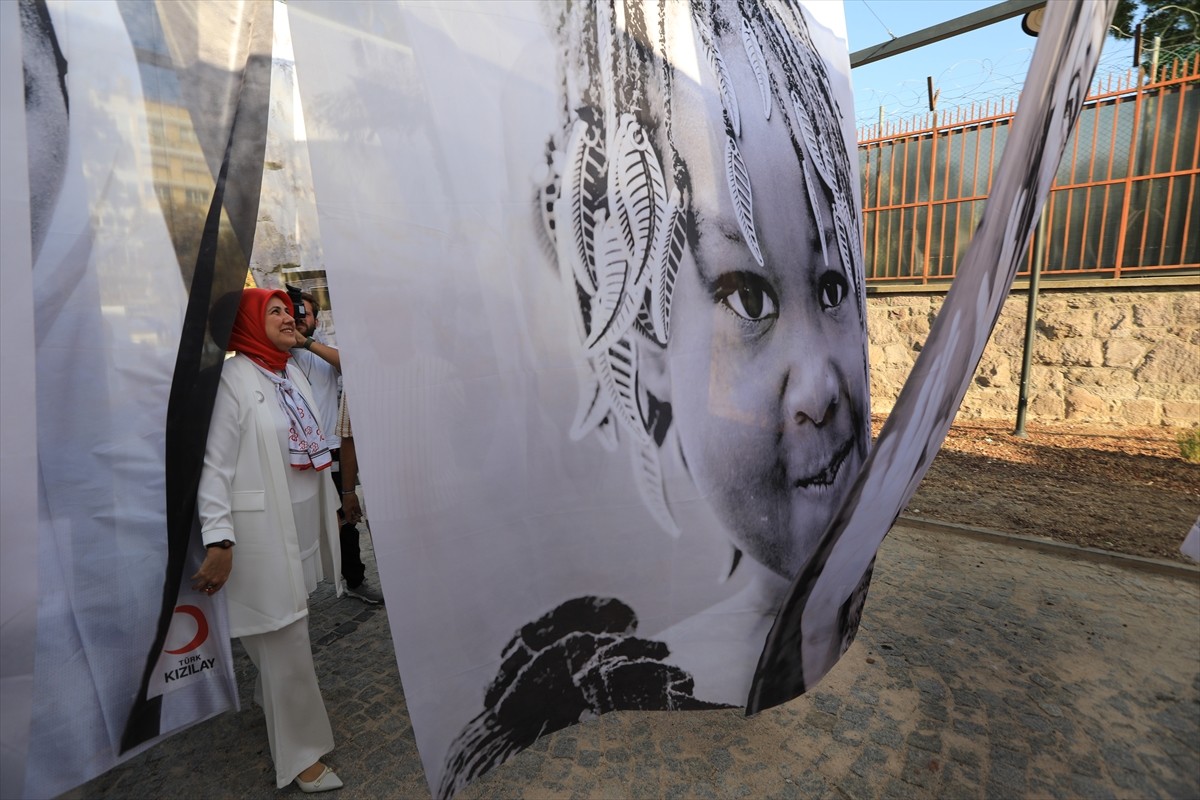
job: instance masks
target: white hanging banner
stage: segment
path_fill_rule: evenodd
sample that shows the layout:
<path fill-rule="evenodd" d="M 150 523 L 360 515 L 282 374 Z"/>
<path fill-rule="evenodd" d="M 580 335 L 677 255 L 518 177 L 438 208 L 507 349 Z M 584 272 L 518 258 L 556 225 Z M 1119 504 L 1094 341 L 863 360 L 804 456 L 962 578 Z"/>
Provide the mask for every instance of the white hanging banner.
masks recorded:
<path fill-rule="evenodd" d="M 551 730 L 613 709 L 689 709 L 744 705 L 760 649 L 788 583 L 806 561 L 866 458 L 869 439 L 868 379 L 848 57 L 840 4 L 607 2 L 593 3 L 398 3 L 288 2 L 322 237 L 371 526 L 408 706 L 431 788 L 443 797 Z"/>
<path fill-rule="evenodd" d="M 0 8 L 0 158 L 0 239 L 4 244 L 0 274 L 0 342 L 0 407 L 10 421 L 0 453 L 0 554 L 0 697 L 0 797 L 19 797 L 23 791 L 32 703 L 37 601 L 37 485 L 36 460 L 30 455 L 36 451 L 36 420 L 29 183 L 21 61 L 21 27 L 17 3 L 1 3 Z"/>
<path fill-rule="evenodd" d="M 254 228 L 265 122 L 271 15 L 269 3 L 23 2 L 3 4 L 5 341 L 33 359 L 27 364 L 5 361 L 4 407 L 15 423 L 4 449 L 4 796 L 47 797 L 70 790 L 168 734 L 237 705 L 224 606 L 192 592 L 181 578 L 198 567 L 202 548 L 192 534 L 195 490 L 211 402 L 223 353 L 208 332 L 208 309 L 215 295 L 242 287 Z M 22 603 L 8 603 L 10 589 L 25 590 L 37 603 L 37 642 L 28 637 Z M 22 182 L 10 179 L 10 168 L 26 172 L 25 214 L 9 216 Z M 29 710 L 6 702 L 13 686 L 25 686 Z M 10 444 L 17 444 L 24 470 L 10 470 Z M 9 134 L 13 123 L 24 126 L 24 142 Z M 8 491 L 24 481 L 33 483 L 18 497 Z M 25 435 L 36 436 L 36 448 L 18 446 Z"/>

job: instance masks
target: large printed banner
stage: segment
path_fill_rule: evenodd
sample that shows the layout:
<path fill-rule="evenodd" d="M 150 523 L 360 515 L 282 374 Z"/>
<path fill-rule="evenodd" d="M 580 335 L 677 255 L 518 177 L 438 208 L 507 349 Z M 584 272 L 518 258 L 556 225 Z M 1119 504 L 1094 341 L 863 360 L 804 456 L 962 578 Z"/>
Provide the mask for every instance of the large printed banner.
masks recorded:
<path fill-rule="evenodd" d="M 443 797 L 547 732 L 614 709 L 699 709 L 745 705 L 758 655 L 789 581 L 804 566 L 868 455 L 869 423 L 865 314 L 847 48 L 840 4 L 629 2 L 592 3 L 288 3 L 321 229 L 368 507 L 408 706 L 431 788 Z"/>
<path fill-rule="evenodd" d="M 229 321 L 208 320 L 214 299 L 243 286 L 257 211 L 269 86 L 271 3 L 21 2 L 0 4 L 3 42 L 3 130 L 5 409 L 3 536 L 3 797 L 53 797 L 99 774 L 168 733 L 237 705 L 224 607 L 180 581 L 197 569 L 203 550 L 192 534 L 198 474 Z"/>
<path fill-rule="evenodd" d="M 964 287 L 954 292 L 875 457 L 870 456 L 862 259 L 844 26 L 839 4 L 756 0 L 422 3 L 292 0 L 289 7 L 321 228 L 374 539 L 409 712 L 432 792 L 444 798 L 548 732 L 615 709 L 764 708 L 803 693 L 831 667 L 856 634 L 876 549 L 936 452 L 977 363 L 1090 80 L 1112 4 L 1052 3 L 1030 80 Z"/>

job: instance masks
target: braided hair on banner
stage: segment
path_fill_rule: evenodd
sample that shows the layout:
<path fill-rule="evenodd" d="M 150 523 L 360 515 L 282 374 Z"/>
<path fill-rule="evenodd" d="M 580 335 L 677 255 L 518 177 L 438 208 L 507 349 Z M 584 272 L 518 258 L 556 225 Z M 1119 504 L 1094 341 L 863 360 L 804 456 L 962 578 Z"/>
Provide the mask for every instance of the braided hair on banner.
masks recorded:
<path fill-rule="evenodd" d="M 689 167 L 679 155 L 672 118 L 678 57 L 691 50 L 721 102 L 725 143 L 724 172 L 738 227 L 753 259 L 764 264 L 754 217 L 753 189 L 741 152 L 741 119 L 757 112 L 786 127 L 808 192 L 803 202 L 818 229 L 823 228 L 820 192 L 832 210 L 836 244 L 861 308 L 863 300 L 862 258 L 851 166 L 840 127 L 840 114 L 823 60 L 814 47 L 802 9 L 790 0 L 594 0 L 568 0 L 551 11 L 558 46 L 561 126 L 548 138 L 545 166 L 537 186 L 540 229 L 549 257 L 556 263 L 579 346 L 579 405 L 569 433 L 574 441 L 594 434 L 605 447 L 615 451 L 622 436 L 630 439 L 639 492 L 658 524 L 673 536 L 680 534 L 666 501 L 658 452 L 671 429 L 671 409 L 638 381 L 638 353 L 642 348 L 665 349 L 670 339 L 672 298 L 685 249 L 694 253 L 705 232 L 694 211 Z M 737 96 L 725 60 L 745 57 L 757 82 L 757 96 Z M 818 236 L 826 264 L 829 259 L 824 238 Z"/>

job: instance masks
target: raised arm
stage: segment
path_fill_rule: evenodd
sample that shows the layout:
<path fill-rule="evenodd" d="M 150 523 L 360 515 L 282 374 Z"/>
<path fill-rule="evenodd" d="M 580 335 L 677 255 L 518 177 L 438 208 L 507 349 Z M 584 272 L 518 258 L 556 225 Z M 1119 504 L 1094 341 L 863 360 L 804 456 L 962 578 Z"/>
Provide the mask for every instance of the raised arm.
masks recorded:
<path fill-rule="evenodd" d="M 310 336 L 304 336 L 298 333 L 297 336 L 297 348 L 306 349 L 329 364 L 340 373 L 341 372 L 340 359 L 340 355 L 338 349 L 329 345 L 316 340 Z"/>

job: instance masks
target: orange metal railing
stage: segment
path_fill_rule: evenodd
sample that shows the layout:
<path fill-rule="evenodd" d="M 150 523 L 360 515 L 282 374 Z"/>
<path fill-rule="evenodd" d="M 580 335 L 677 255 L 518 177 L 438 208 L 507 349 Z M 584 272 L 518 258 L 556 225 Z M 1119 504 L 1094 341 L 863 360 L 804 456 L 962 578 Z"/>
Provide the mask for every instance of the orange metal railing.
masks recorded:
<path fill-rule="evenodd" d="M 1200 56 L 1163 67 L 1152 80 L 1139 70 L 1094 86 L 1063 157 L 1047 206 L 1047 242 L 1043 275 L 1106 278 L 1175 274 L 1200 270 L 1200 189 Z M 931 283 L 951 279 L 981 215 L 1015 110 L 1016 101 L 1004 99 L 973 107 L 860 130 L 858 151 L 862 186 L 866 275 L 872 283 Z M 1027 274 L 1033 255 L 1028 252 L 1023 273 Z"/>

